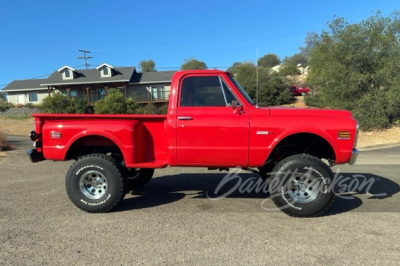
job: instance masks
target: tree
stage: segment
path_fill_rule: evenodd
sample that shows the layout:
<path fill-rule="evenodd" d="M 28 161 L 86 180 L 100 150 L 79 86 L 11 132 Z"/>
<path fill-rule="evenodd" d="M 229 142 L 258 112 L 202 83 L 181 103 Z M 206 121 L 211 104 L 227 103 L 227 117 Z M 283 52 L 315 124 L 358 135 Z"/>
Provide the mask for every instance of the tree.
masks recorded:
<path fill-rule="evenodd" d="M 359 23 L 353 24 L 348 23 L 342 18 L 337 18 L 329 23 L 329 31 L 323 31 L 315 40 L 315 44 L 311 50 L 310 65 L 310 74 L 307 80 L 314 88 L 319 88 L 312 93 L 316 96 L 306 97 L 306 102 L 316 106 L 351 110 L 360 123 L 361 129 L 386 128 L 400 118 L 400 78 L 398 74 L 400 70 L 400 18 L 399 13 L 394 13 L 388 17 L 383 17 L 379 13 Z"/>
<path fill-rule="evenodd" d="M 139 62 L 142 73 L 143 72 L 153 72 L 157 71 L 155 69 L 155 65 L 156 65 L 154 61 L 152 60 L 143 60 Z"/>
<path fill-rule="evenodd" d="M 270 68 L 280 64 L 280 60 L 278 56 L 274 54 L 270 53 L 270 54 L 265 55 L 261 58 L 258 61 L 258 66 L 268 68 Z"/>
<path fill-rule="evenodd" d="M 283 76 L 288 76 L 299 75 L 300 73 L 300 72 L 296 65 L 292 64 L 284 64 L 280 69 L 279 74 Z"/>
<path fill-rule="evenodd" d="M 181 70 L 186 70 L 203 69 L 207 69 L 207 64 L 206 66 L 205 62 L 200 61 L 195 58 L 189 58 L 185 59 L 181 67 Z"/>
<path fill-rule="evenodd" d="M 299 64 L 303 66 L 307 66 L 308 64 L 308 60 L 306 56 L 302 53 L 297 53 L 290 57 L 285 57 L 283 60 L 283 64 L 286 65 L 292 65 L 296 66 Z"/>
<path fill-rule="evenodd" d="M 269 106 L 285 104 L 290 103 L 291 99 L 290 93 L 288 89 L 288 80 L 280 75 L 274 72 L 269 71 L 269 68 L 260 67 L 258 73 L 259 80 L 258 85 L 258 104 L 262 106 Z M 257 74 L 257 67 L 252 63 L 235 63 L 231 68 L 233 72 L 235 78 L 241 85 L 246 91 L 252 99 L 256 100 L 257 91 L 257 82 L 256 78 Z"/>

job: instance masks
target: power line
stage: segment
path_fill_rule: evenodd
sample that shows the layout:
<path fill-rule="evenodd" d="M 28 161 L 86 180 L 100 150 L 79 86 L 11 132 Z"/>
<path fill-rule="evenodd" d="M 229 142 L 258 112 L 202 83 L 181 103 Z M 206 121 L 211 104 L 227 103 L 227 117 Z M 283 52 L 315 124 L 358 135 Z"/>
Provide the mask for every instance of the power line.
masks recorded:
<path fill-rule="evenodd" d="M 78 57 L 78 59 L 84 59 L 85 64 L 85 68 L 88 69 L 88 67 L 87 60 L 92 58 L 94 58 L 90 56 L 86 56 L 86 53 L 90 53 L 90 51 L 84 50 L 79 49 L 78 51 L 83 52 L 84 56 L 83 54 L 83 57 Z"/>

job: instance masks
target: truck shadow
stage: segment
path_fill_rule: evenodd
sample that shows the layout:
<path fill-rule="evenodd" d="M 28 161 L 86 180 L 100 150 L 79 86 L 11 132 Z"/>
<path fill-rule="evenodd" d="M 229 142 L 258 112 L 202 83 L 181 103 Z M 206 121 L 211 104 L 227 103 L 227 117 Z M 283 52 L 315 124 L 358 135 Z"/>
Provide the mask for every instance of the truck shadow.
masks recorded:
<path fill-rule="evenodd" d="M 255 199 L 260 199 L 254 202 L 256 211 L 264 211 L 261 206 L 261 203 L 264 199 L 269 198 L 268 187 L 256 174 L 248 173 L 241 173 L 239 178 L 226 179 L 227 174 L 211 173 L 204 174 L 185 174 L 169 175 L 157 177 L 152 180 L 145 187 L 130 192 L 130 197 L 124 199 L 116 211 L 122 211 L 155 207 L 179 201 L 184 198 L 201 199 L 209 200 L 222 198 Z M 336 199 L 324 216 L 328 216 L 351 211 L 359 207 L 364 204 L 368 204 L 368 200 L 383 200 L 392 196 L 400 191 L 400 186 L 396 183 L 386 178 L 368 173 L 341 173 L 341 175 L 334 180 L 335 184 Z M 367 199 L 360 200 L 360 195 L 368 195 Z M 245 211 L 243 207 L 238 204 L 238 211 Z M 233 207 L 230 207 L 231 212 Z"/>

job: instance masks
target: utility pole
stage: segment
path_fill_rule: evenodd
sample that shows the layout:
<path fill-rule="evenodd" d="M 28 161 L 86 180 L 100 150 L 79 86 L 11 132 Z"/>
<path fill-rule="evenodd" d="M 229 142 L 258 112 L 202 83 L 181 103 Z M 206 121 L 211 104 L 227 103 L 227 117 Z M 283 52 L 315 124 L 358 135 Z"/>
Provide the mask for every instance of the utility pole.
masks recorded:
<path fill-rule="evenodd" d="M 259 73 L 258 56 L 258 49 L 257 47 L 256 54 L 256 104 L 258 105 L 259 89 Z"/>
<path fill-rule="evenodd" d="M 87 60 L 92 58 L 94 58 L 90 56 L 86 56 L 86 53 L 90 53 L 90 51 L 84 50 L 80 50 L 80 49 L 77 51 L 83 52 L 84 56 L 83 54 L 83 57 L 78 57 L 78 59 L 84 59 L 85 63 L 85 68 L 88 69 L 88 67 Z"/>

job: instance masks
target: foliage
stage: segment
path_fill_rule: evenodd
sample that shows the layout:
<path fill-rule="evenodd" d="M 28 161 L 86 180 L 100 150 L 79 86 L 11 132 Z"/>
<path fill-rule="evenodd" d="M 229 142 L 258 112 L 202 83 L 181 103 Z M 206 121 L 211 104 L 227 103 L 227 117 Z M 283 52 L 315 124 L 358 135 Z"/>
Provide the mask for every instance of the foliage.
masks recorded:
<path fill-rule="evenodd" d="M 285 104 L 290 103 L 292 98 L 288 89 L 288 82 L 286 78 L 274 72 L 269 71 L 269 69 L 261 67 L 258 72 L 259 81 L 258 85 L 259 89 L 258 96 L 258 104 L 262 106 L 269 106 Z M 244 88 L 251 98 L 256 99 L 257 91 L 256 93 L 257 81 L 256 77 L 257 75 L 257 70 L 256 66 L 252 63 L 235 63 L 231 68 L 233 74 L 235 78 L 239 83 Z"/>
<path fill-rule="evenodd" d="M 167 114 L 168 106 L 168 104 L 164 104 L 160 106 L 157 106 L 152 103 L 149 103 L 145 105 L 140 107 L 136 112 L 139 114 L 148 114 L 146 115 L 153 114 L 160 114 L 164 115 Z"/>
<path fill-rule="evenodd" d="M 259 67 L 270 68 L 280 64 L 280 60 L 278 56 L 274 54 L 270 53 L 263 56 L 263 57 L 258 60 L 258 65 Z"/>
<path fill-rule="evenodd" d="M 281 68 L 280 67 L 279 74 L 283 76 L 288 76 L 299 75 L 300 73 L 300 72 L 296 65 L 290 64 L 284 64 Z"/>
<path fill-rule="evenodd" d="M 71 113 L 82 114 L 89 113 L 90 106 L 86 99 L 82 98 L 74 98 L 76 97 L 68 99 L 69 103 L 66 110 L 67 113 Z"/>
<path fill-rule="evenodd" d="M 96 114 L 126 114 L 128 109 L 127 98 L 117 89 L 110 89 L 104 99 L 101 99 L 94 103 L 94 110 Z"/>
<path fill-rule="evenodd" d="M 205 62 L 200 61 L 195 58 L 186 58 L 181 66 L 181 70 L 186 70 L 203 69 L 207 69 L 207 66 Z"/>
<path fill-rule="evenodd" d="M 27 103 L 26 105 L 25 103 L 25 107 L 30 108 L 38 108 L 41 106 L 36 104 L 31 103 Z"/>
<path fill-rule="evenodd" d="M 400 18 L 399 13 L 394 13 L 388 17 L 383 17 L 379 13 L 357 24 L 349 24 L 342 18 L 336 18 L 329 25 L 329 31 L 324 31 L 314 39 L 315 43 L 311 50 L 309 83 L 315 88 L 311 96 L 306 98 L 306 103 L 315 106 L 351 110 L 360 123 L 361 129 L 379 129 L 386 128 L 400 118 L 400 59 Z"/>
<path fill-rule="evenodd" d="M 308 60 L 306 56 L 304 54 L 300 53 L 297 53 L 290 57 L 285 57 L 283 60 L 283 64 L 286 65 L 292 65 L 296 66 L 299 64 L 302 66 L 307 66 L 308 64 Z"/>
<path fill-rule="evenodd" d="M 143 72 L 153 72 L 157 71 L 155 69 L 155 65 L 156 65 L 154 61 L 152 60 L 143 60 L 139 62 L 142 73 Z"/>
<path fill-rule="evenodd" d="M 59 92 L 57 92 L 45 98 L 40 106 L 41 113 L 88 113 L 89 109 L 89 104 L 83 99 L 73 98 L 69 98 Z"/>
<path fill-rule="evenodd" d="M 6 102 L 0 102 L 0 112 L 3 112 L 10 108 L 13 108 L 14 106 L 13 104 Z"/>

